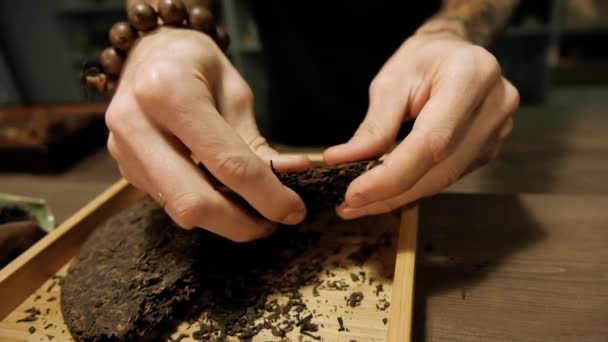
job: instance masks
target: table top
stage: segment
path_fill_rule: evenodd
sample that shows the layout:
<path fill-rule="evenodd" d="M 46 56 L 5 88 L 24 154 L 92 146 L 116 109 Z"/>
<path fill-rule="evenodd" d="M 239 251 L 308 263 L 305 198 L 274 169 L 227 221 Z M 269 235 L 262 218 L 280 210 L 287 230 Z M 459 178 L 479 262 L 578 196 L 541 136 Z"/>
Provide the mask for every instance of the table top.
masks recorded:
<path fill-rule="evenodd" d="M 416 272 L 414 315 L 414 341 L 608 341 L 608 232 L 608 196 L 524 195 L 475 195 L 443 194 L 422 202 L 420 217 L 418 260 Z"/>

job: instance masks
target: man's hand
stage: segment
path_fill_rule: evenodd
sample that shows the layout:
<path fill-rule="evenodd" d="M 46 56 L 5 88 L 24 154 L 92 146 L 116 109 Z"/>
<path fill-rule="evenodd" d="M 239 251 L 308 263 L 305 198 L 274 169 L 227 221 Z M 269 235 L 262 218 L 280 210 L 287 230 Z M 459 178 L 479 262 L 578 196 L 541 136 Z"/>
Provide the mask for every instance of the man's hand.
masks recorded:
<path fill-rule="evenodd" d="M 127 180 L 159 201 L 177 224 L 184 228 L 201 227 L 236 241 L 246 241 L 269 235 L 277 223 L 295 224 L 304 219 L 307 210 L 297 194 L 281 184 L 272 172 L 269 163 L 271 157 L 275 168 L 281 171 L 294 171 L 309 168 L 309 162 L 306 158 L 281 155 L 269 147 L 257 129 L 253 111 L 253 96 L 249 87 L 212 40 L 204 34 L 190 30 L 163 27 L 141 39 L 131 52 L 125 66 L 119 86 L 106 115 L 106 122 L 110 130 L 108 149 L 119 164 L 120 171 Z M 247 201 L 260 215 L 238 205 L 225 195 L 213 188 L 208 179 L 191 159 L 191 154 L 202 163 L 212 175 Z"/>
<path fill-rule="evenodd" d="M 344 202 L 337 209 L 339 215 L 347 219 L 387 212 L 423 197 L 432 195 L 451 185 L 463 175 L 495 158 L 499 151 L 502 142 L 509 134 L 513 126 L 512 114 L 519 105 L 519 93 L 502 75 L 500 67 L 494 56 L 484 49 L 448 32 L 415 34 L 404 43 L 385 65 L 375 78 L 369 88 L 370 104 L 365 119 L 349 142 L 328 149 L 324 154 L 325 162 L 335 164 L 377 157 L 385 153 L 392 145 L 404 120 L 416 119 L 413 130 L 385 159 L 383 163 L 353 181 L 348 188 Z"/>

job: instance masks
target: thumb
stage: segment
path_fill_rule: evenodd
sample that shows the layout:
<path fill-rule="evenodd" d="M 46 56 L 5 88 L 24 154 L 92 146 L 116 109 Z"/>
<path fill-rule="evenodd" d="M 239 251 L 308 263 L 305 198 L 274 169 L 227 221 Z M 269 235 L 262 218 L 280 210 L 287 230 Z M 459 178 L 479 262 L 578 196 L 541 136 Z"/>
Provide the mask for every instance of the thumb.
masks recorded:
<path fill-rule="evenodd" d="M 331 147 L 324 152 L 324 159 L 326 163 L 332 165 L 367 159 L 376 158 L 385 153 L 394 143 L 406 113 L 409 99 L 408 88 L 393 82 L 382 81 L 377 77 L 370 86 L 369 94 L 370 102 L 368 110 L 364 119 L 350 140 L 343 144 Z"/>

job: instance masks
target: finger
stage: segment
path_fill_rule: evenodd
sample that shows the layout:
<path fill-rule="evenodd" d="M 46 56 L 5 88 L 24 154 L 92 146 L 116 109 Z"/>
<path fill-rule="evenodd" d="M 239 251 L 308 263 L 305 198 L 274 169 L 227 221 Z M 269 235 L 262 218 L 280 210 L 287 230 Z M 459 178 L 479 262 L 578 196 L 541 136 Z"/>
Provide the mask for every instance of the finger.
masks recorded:
<path fill-rule="evenodd" d="M 200 227 L 235 241 L 247 241 L 266 236 L 274 230 L 276 224 L 248 212 L 211 187 L 197 167 L 192 163 L 187 155 L 188 151 L 177 140 L 166 135 L 144 120 L 138 120 L 137 130 L 130 129 L 125 133 L 124 128 L 114 129 L 117 134 L 113 134 L 112 143 L 132 152 L 129 159 L 129 170 L 134 169 L 139 179 L 147 179 L 141 185 L 142 189 L 158 201 L 160 195 L 166 211 L 178 225 L 184 228 Z M 128 139 L 123 139 L 124 133 L 128 134 Z M 127 175 L 132 171 L 124 171 Z M 126 124 L 121 126 L 134 126 Z"/>
<path fill-rule="evenodd" d="M 398 79 L 391 78 L 387 81 L 383 78 L 376 78 L 370 86 L 369 95 L 370 102 L 367 114 L 353 136 L 347 143 L 330 147 L 323 154 L 324 161 L 328 164 L 333 165 L 360 160 L 375 158 L 385 153 L 393 144 L 408 110 L 407 106 L 411 99 L 415 85 L 409 80 L 404 78 Z"/>
<path fill-rule="evenodd" d="M 136 93 L 144 109 L 161 125 L 181 140 L 218 180 L 241 196 L 262 215 L 273 221 L 288 224 L 300 223 L 306 215 L 306 209 L 300 197 L 292 190 L 282 185 L 277 178 L 261 159 L 255 155 L 249 147 L 230 125 L 222 118 L 216 109 L 210 92 L 203 82 L 196 78 L 183 69 L 176 70 L 174 65 L 159 65 L 136 82 Z M 176 85 L 168 91 L 166 84 Z M 235 97 L 234 101 L 243 101 Z"/>
<path fill-rule="evenodd" d="M 478 104 L 479 98 L 483 98 L 486 90 L 483 86 L 470 84 L 468 79 L 450 77 L 442 82 L 434 94 L 430 98 L 422 109 L 410 134 L 388 155 L 383 164 L 371 170 L 352 182 L 346 194 L 346 201 L 350 207 L 360 207 L 379 200 L 393 197 L 412 187 L 419 179 L 433 167 L 449 156 L 455 146 L 462 138 L 467 129 L 465 123 L 471 120 L 471 116 Z M 462 96 L 463 92 L 468 96 Z"/>
<path fill-rule="evenodd" d="M 299 172 L 308 170 L 312 164 L 306 156 L 300 155 L 281 154 L 269 146 L 267 141 L 261 134 L 256 124 L 254 110 L 254 98 L 249 87 L 234 68 L 229 67 L 225 73 L 220 90 L 217 95 L 218 110 L 230 125 L 235 129 L 237 133 L 247 144 L 266 164 L 270 169 L 272 160 L 272 167 L 279 172 Z"/>
<path fill-rule="evenodd" d="M 137 172 L 139 166 L 133 158 L 128 158 L 127 156 L 132 154 L 132 152 L 125 151 L 127 145 L 118 143 L 114 134 L 110 132 L 107 143 L 108 150 L 113 158 L 116 162 L 120 173 L 127 182 L 144 192 L 146 188 L 149 188 L 148 184 L 149 182 L 143 174 Z"/>
<path fill-rule="evenodd" d="M 451 185 L 470 169 L 471 165 L 481 160 L 477 157 L 481 155 L 487 158 L 495 158 L 500 149 L 501 140 L 492 137 L 498 132 L 503 131 L 505 126 L 513 126 L 509 119 L 513 110 L 512 101 L 507 94 L 511 91 L 507 82 L 501 82 L 493 88 L 475 120 L 469 134 L 463 139 L 454 153 L 426 173 L 411 189 L 391 198 L 380 200 L 358 208 L 349 207 L 347 203 L 343 204 L 337 208 L 338 215 L 346 219 L 351 219 L 366 215 L 372 215 L 384 213 L 421 198 L 435 194 Z M 491 146 L 488 152 L 481 153 L 487 146 Z"/>

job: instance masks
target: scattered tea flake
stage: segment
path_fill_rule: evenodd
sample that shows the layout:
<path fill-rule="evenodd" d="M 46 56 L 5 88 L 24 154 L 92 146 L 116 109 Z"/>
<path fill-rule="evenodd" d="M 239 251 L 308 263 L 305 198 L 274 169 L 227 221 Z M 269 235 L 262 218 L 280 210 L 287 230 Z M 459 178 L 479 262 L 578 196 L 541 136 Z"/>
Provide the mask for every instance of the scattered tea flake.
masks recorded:
<path fill-rule="evenodd" d="M 383 324 L 386 325 L 388 322 L 388 317 L 387 319 L 386 317 L 382 319 Z"/>
<path fill-rule="evenodd" d="M 359 274 L 361 276 L 362 282 L 363 283 L 367 282 L 366 281 L 366 272 L 364 271 L 360 271 Z"/>
<path fill-rule="evenodd" d="M 52 340 L 53 340 L 54 336 L 52 335 L 46 334 L 47 337 L 49 341 Z"/>
<path fill-rule="evenodd" d="M 40 295 L 36 295 L 34 299 L 34 301 L 36 301 L 40 299 L 42 297 Z"/>
<path fill-rule="evenodd" d="M 31 307 L 31 308 L 25 310 L 24 312 L 28 314 L 27 316 L 16 321 L 16 323 L 27 322 L 32 322 L 38 320 L 39 317 L 38 317 L 41 313 L 39 309 L 35 307 Z"/>
<path fill-rule="evenodd" d="M 51 291 L 57 284 L 57 282 L 54 278 L 53 280 L 49 286 L 47 287 L 46 291 L 47 293 Z"/>
<path fill-rule="evenodd" d="M 24 312 L 27 313 L 34 315 L 40 315 L 41 313 L 39 309 L 35 307 L 31 307 L 31 308 L 25 310 Z"/>
<path fill-rule="evenodd" d="M 52 296 L 48 298 L 47 301 L 47 302 L 51 302 L 56 300 L 57 298 L 58 297 Z"/>
<path fill-rule="evenodd" d="M 381 298 L 383 299 L 380 299 L 379 304 L 376 305 L 376 308 L 380 311 L 386 311 L 390 306 L 390 302 L 388 302 L 385 298 Z"/>
<path fill-rule="evenodd" d="M 339 328 L 338 330 L 339 332 L 346 331 L 348 332 L 350 330 L 344 326 L 344 322 L 342 317 L 340 316 L 336 318 L 339 324 Z"/>
<path fill-rule="evenodd" d="M 324 282 L 323 280 L 319 280 L 314 286 L 312 290 L 313 296 L 316 297 L 320 296 L 318 289 Z"/>
<path fill-rule="evenodd" d="M 354 308 L 360 305 L 362 300 L 363 300 L 364 296 L 362 292 L 353 292 L 348 298 L 346 301 L 347 305 Z"/>
<path fill-rule="evenodd" d="M 351 272 L 350 275 L 352 281 L 354 282 L 358 282 L 360 280 L 359 276 L 354 273 Z"/>
<path fill-rule="evenodd" d="M 376 285 L 375 295 L 377 296 L 384 291 L 383 284 L 384 283 L 380 283 Z"/>
<path fill-rule="evenodd" d="M 44 326 L 45 331 L 46 330 L 52 327 L 54 325 L 52 323 L 48 323 L 48 324 Z"/>
<path fill-rule="evenodd" d="M 347 283 L 343 280 L 337 280 L 333 281 L 326 281 L 326 287 L 332 290 L 343 291 L 349 288 L 349 284 Z"/>
<path fill-rule="evenodd" d="M 34 334 L 36 332 L 36 328 L 34 326 L 30 326 L 28 330 L 28 331 L 30 334 Z"/>

